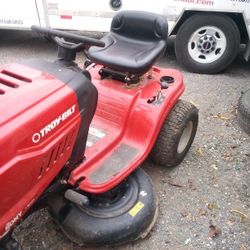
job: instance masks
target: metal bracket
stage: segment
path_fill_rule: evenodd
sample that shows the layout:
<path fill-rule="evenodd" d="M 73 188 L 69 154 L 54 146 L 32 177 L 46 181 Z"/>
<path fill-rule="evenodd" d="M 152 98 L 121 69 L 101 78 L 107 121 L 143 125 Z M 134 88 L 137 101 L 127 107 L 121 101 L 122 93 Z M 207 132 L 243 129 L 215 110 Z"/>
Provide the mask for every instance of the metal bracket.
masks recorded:
<path fill-rule="evenodd" d="M 138 75 L 131 74 L 127 72 L 121 72 L 108 68 L 104 67 L 99 70 L 99 74 L 101 77 L 101 79 L 109 78 L 109 77 L 116 80 L 129 84 L 133 84 L 138 83 L 140 79 Z"/>

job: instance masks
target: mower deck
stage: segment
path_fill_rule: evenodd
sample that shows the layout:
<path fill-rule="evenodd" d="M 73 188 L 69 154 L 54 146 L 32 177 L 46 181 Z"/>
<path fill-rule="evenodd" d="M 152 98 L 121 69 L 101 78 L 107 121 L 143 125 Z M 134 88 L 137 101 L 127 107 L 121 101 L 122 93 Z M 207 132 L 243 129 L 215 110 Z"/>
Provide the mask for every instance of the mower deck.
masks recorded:
<path fill-rule="evenodd" d="M 176 70 L 153 67 L 151 73 L 150 80 L 146 74 L 141 78 L 140 82 L 134 85 L 127 85 L 118 81 L 109 79 L 101 79 L 98 73 L 101 67 L 98 65 L 92 65 L 90 72 L 92 76 L 92 81 L 97 88 L 99 93 L 97 109 L 89 131 L 87 146 L 85 153 L 86 160 L 71 173 L 69 183 L 73 185 L 77 184 L 80 190 L 96 193 L 100 193 L 105 192 L 114 187 L 133 171 L 147 156 L 152 148 L 165 118 L 179 98 L 184 90 L 184 87 L 182 75 Z M 173 83 L 169 84 L 169 87 L 161 90 L 160 79 L 164 76 L 168 76 L 172 77 Z"/>

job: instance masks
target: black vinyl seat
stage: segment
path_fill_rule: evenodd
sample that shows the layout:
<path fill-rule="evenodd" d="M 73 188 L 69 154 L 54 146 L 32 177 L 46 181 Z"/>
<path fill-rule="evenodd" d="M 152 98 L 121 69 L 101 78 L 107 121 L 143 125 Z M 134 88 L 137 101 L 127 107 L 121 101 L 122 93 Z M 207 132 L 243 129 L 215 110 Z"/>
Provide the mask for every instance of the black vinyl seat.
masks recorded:
<path fill-rule="evenodd" d="M 105 44 L 105 48 L 96 47 L 92 47 L 87 51 L 87 55 L 90 60 L 95 63 L 101 64 L 109 68 L 120 72 L 124 72 L 132 74 L 141 75 L 147 72 L 152 66 L 159 56 L 161 56 L 165 51 L 168 33 L 168 26 L 164 17 L 156 14 L 138 11 L 121 11 L 113 18 L 111 26 L 111 31 L 101 39 Z"/>

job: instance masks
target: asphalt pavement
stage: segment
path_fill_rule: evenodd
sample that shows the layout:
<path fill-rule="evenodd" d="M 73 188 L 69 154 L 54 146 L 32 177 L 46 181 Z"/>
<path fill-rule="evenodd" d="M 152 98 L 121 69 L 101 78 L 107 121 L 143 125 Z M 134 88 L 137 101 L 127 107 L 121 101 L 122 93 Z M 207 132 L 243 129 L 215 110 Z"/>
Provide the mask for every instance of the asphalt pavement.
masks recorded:
<path fill-rule="evenodd" d="M 195 104 L 199 109 L 200 120 L 196 138 L 185 160 L 177 167 L 173 169 L 165 169 L 159 166 L 153 165 L 150 161 L 146 161 L 142 166 L 152 178 L 159 198 L 160 214 L 155 226 L 149 236 L 145 239 L 123 246 L 103 249 L 167 249 L 174 250 L 181 249 L 246 250 L 250 249 L 250 137 L 239 128 L 237 121 L 237 104 L 240 93 L 250 87 L 250 62 L 245 62 L 240 54 L 231 66 L 224 73 L 213 75 L 201 75 L 187 72 L 178 65 L 174 53 L 174 39 L 170 39 L 166 53 L 157 64 L 163 67 L 169 67 L 181 70 L 184 76 L 186 87 L 186 91 L 182 98 Z M 87 247 L 81 248 L 69 241 L 62 233 L 54 223 L 45 209 L 34 214 L 24 221 L 15 231 L 14 236 L 22 245 L 24 249 L 90 249 Z M 30 32 L 1 30 L 0 49 L 0 64 L 19 61 L 30 58 L 41 58 L 49 60 L 54 60 L 56 56 L 56 47 L 44 39 Z M 77 58 L 77 62 L 84 63 L 84 57 L 81 53 Z M 25 97 L 20 97 L 20 102 L 25 101 Z"/>

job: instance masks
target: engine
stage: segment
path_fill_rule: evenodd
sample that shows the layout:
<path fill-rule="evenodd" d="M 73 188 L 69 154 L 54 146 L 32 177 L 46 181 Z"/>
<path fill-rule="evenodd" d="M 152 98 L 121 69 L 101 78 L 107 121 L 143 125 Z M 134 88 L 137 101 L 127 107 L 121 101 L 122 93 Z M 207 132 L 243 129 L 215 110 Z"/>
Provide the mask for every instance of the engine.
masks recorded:
<path fill-rule="evenodd" d="M 0 238 L 6 234 L 20 217 L 22 217 L 55 178 L 65 165 L 70 169 L 83 159 L 88 129 L 96 108 L 97 96 L 97 90 L 91 82 L 87 72 L 65 67 L 59 63 L 52 63 L 38 60 L 26 62 L 22 64 L 9 64 L 0 68 L 0 166 L 0 190 L 1 194 L 0 205 Z"/>

